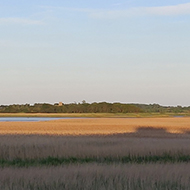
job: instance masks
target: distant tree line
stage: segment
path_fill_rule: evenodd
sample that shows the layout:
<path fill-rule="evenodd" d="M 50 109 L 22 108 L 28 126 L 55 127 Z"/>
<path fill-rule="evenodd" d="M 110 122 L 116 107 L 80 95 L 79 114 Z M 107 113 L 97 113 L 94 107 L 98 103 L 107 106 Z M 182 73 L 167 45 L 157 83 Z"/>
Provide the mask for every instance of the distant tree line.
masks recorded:
<path fill-rule="evenodd" d="M 177 107 L 167 106 L 162 106 L 158 104 L 149 104 L 151 105 L 143 104 L 134 104 L 112 103 L 102 102 L 98 103 L 94 102 L 95 103 L 87 103 L 84 101 L 81 103 L 76 103 L 64 104 L 64 103 L 60 105 L 56 103 L 56 104 L 41 103 L 37 103 L 33 105 L 27 104 L 17 105 L 19 104 L 9 105 L 1 105 L 0 108 L 0 113 L 190 113 L 190 106 L 188 107 L 176 106 Z"/>
<path fill-rule="evenodd" d="M 176 106 L 162 106 L 158 104 L 148 104 L 150 105 L 144 104 L 133 104 L 135 105 L 141 109 L 144 111 L 142 112 L 151 113 L 190 113 L 190 106 L 186 107 L 178 106 L 180 105 Z"/>
<path fill-rule="evenodd" d="M 86 103 L 84 100 L 82 103 L 78 103 L 62 104 L 61 106 L 58 104 L 54 104 L 54 105 L 46 103 L 40 104 L 29 105 L 29 104 L 20 105 L 16 105 L 0 106 L 0 112 L 3 113 L 136 113 L 143 112 L 143 110 L 139 107 L 135 105 L 130 104 L 112 103 L 103 102 L 99 103 Z"/>

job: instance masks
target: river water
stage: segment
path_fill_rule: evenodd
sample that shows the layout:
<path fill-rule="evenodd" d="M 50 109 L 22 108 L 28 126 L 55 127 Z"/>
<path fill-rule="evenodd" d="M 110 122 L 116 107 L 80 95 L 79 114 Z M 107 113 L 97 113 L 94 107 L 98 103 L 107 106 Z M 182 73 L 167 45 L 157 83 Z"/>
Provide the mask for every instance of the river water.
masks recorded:
<path fill-rule="evenodd" d="M 0 117 L 0 122 L 9 121 L 19 121 L 17 122 L 24 121 L 48 121 L 52 120 L 67 119 L 73 119 L 75 118 L 67 117 Z"/>

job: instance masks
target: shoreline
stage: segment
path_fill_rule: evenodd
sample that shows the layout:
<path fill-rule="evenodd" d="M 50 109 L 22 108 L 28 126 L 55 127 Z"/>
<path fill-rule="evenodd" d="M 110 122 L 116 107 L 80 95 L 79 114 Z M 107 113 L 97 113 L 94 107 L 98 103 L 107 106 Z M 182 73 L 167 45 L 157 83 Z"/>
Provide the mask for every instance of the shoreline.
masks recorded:
<path fill-rule="evenodd" d="M 152 118 L 177 117 L 190 117 L 190 114 L 184 113 L 145 113 L 0 113 L 0 117 L 58 117 L 63 118 L 67 117 L 72 118 Z"/>

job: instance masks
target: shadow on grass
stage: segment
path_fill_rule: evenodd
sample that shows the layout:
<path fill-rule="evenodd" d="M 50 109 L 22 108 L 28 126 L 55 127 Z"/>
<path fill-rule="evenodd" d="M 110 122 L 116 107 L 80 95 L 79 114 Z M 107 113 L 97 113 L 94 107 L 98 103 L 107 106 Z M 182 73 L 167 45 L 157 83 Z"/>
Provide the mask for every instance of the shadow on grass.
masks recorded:
<path fill-rule="evenodd" d="M 135 132 L 127 133 L 120 133 L 109 135 L 107 136 L 124 137 L 129 137 L 146 138 L 190 138 L 190 130 L 183 130 L 182 133 L 171 133 L 167 131 L 167 130 L 163 128 L 159 128 L 153 127 L 149 126 L 151 127 L 138 127 Z"/>

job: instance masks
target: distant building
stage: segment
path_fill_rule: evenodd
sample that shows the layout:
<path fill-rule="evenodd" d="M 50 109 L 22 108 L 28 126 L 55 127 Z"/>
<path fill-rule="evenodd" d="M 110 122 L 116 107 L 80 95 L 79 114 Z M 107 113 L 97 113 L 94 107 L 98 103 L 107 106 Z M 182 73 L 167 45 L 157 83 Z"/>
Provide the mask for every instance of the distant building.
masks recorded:
<path fill-rule="evenodd" d="M 63 106 L 63 103 L 61 102 L 60 101 L 58 105 L 60 106 Z"/>

